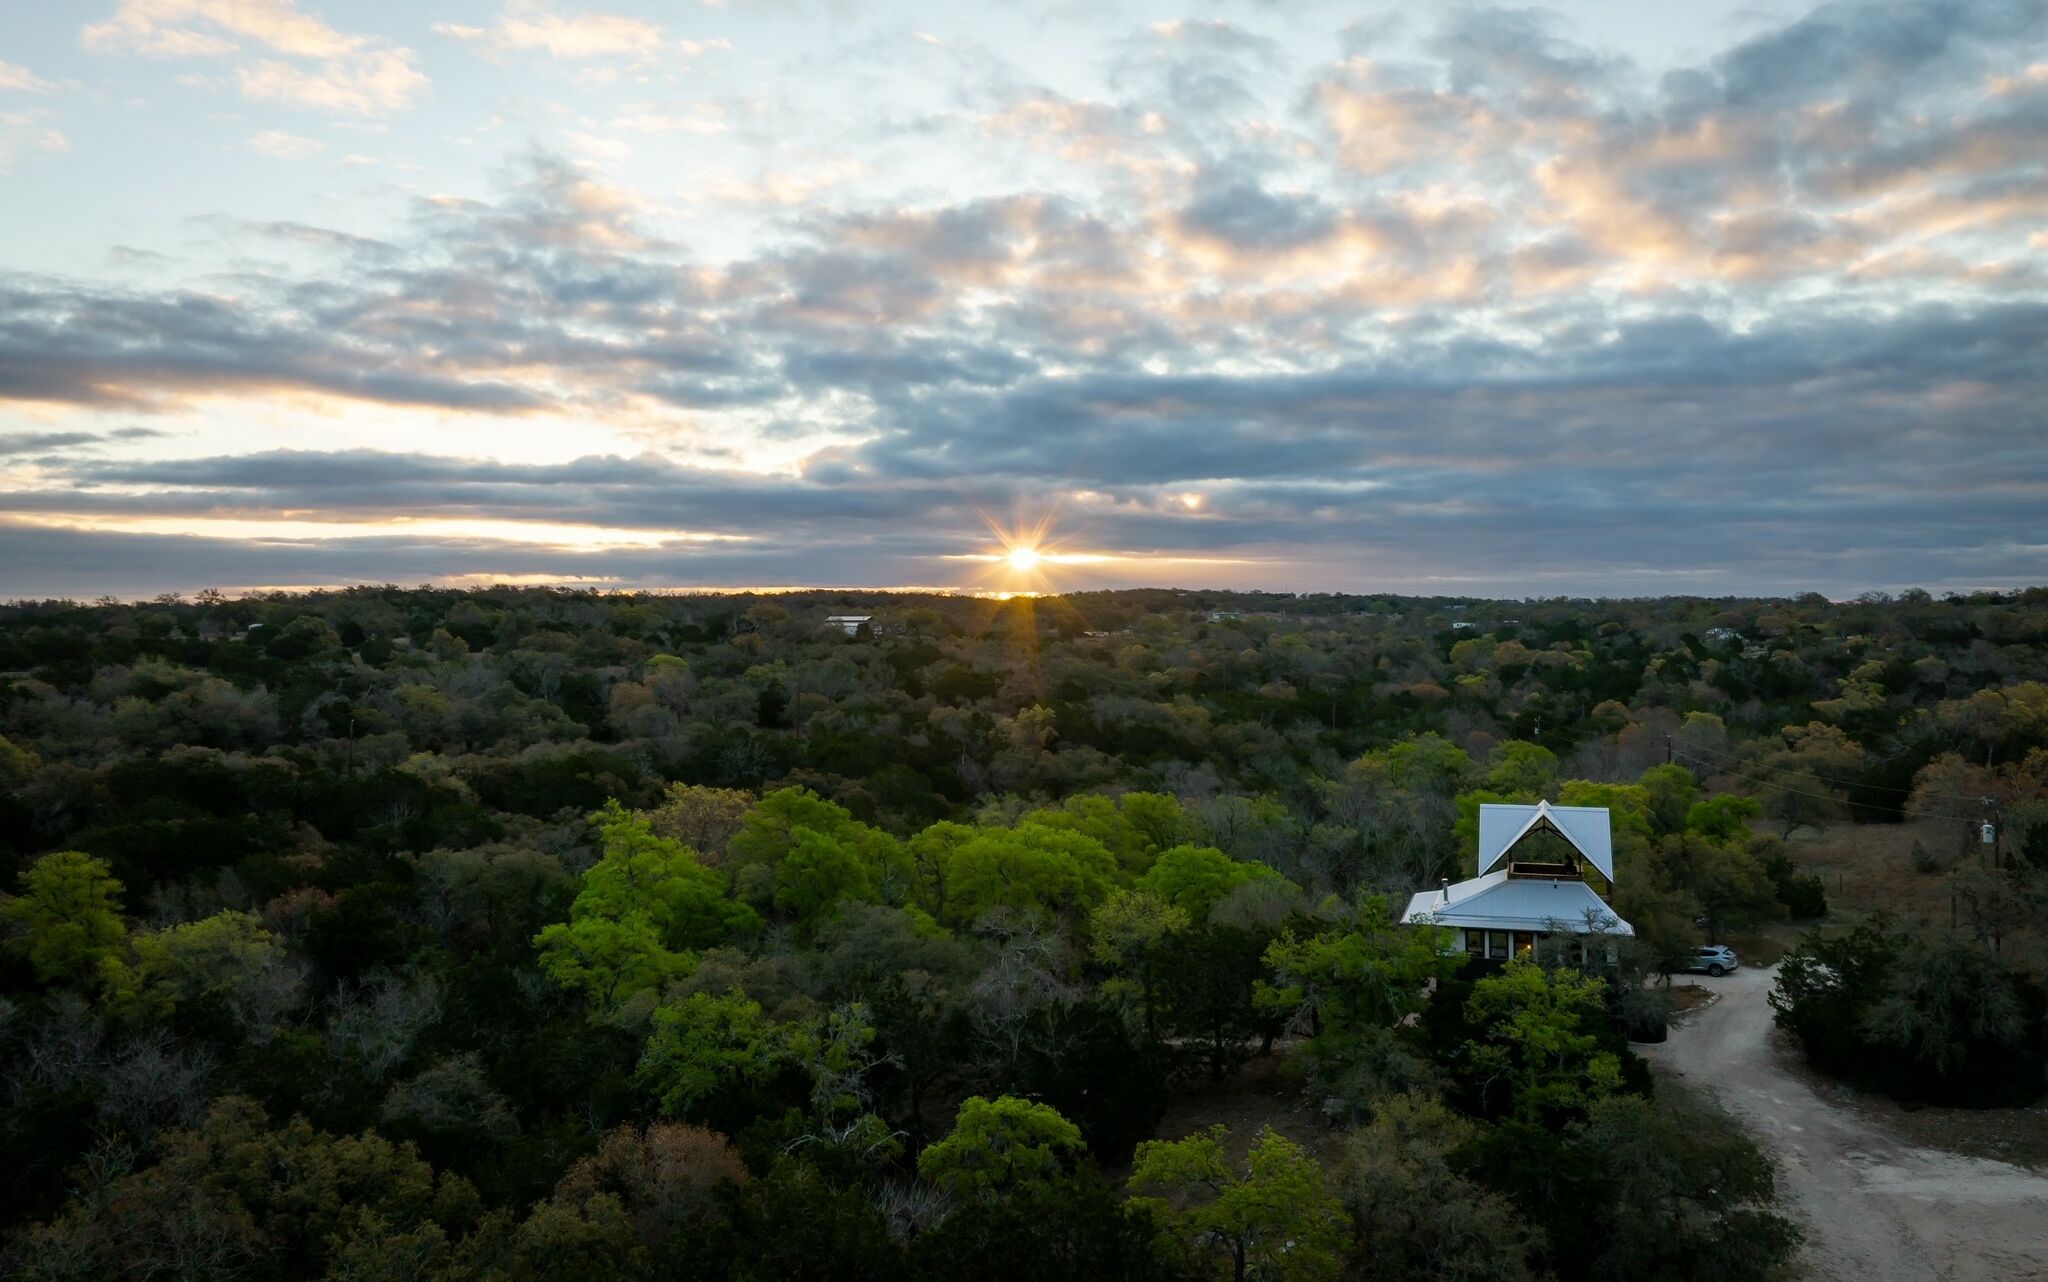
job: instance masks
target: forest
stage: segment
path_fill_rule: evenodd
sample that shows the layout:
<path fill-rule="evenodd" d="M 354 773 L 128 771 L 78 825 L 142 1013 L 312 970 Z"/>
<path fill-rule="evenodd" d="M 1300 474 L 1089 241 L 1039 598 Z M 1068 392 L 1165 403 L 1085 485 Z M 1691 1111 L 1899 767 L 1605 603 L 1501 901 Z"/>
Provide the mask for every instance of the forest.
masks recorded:
<path fill-rule="evenodd" d="M 1151 590 L 1009 598 L 844 592 L 741 596 L 369 587 L 320 593 L 9 603 L 0 618 L 0 1273 L 25 1279 L 707 1279 L 714 1278 L 1737 1279 L 1781 1276 L 1801 1240 L 1762 1151 L 1707 1099 L 1650 1071 L 1629 1040 L 1663 1026 L 1670 977 L 1696 945 L 1771 930 L 1796 938 L 1771 1001 L 1816 1070 L 1907 1100 L 2024 1105 L 2048 1089 L 2048 589 L 1952 596 L 1495 600 Z M 1393 915 L 1410 893 L 1470 874 L 1480 804 L 1541 799 L 1612 810 L 1616 910 L 1636 927 L 1614 966 L 1550 953 L 1481 965 Z M 1935 833 L 1913 858 L 1943 921 L 1848 902 L 1801 863 L 1805 835 Z M 1262 1074 L 1300 1107 L 1262 1111 L 1233 1084 Z"/>

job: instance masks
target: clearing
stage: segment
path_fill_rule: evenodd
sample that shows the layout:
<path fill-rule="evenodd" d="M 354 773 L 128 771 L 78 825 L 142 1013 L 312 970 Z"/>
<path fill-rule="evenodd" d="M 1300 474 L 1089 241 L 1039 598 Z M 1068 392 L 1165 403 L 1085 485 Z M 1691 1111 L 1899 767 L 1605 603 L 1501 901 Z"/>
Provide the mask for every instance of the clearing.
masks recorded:
<path fill-rule="evenodd" d="M 1680 1074 L 1691 1087 L 1711 1093 L 1747 1125 L 1777 1161 L 1784 1201 L 1808 1233 L 1802 1256 L 1809 1277 L 1837 1282 L 2012 1282 L 2048 1278 L 2048 1176 L 2009 1163 L 1914 1146 L 1891 1135 L 1871 1118 L 1818 1095 L 1794 1066 L 1797 1056 L 1776 1031 L 1767 998 L 1776 968 L 1745 968 L 1719 980 L 1704 980 L 1721 998 L 1673 1027 L 1667 1043 L 1637 1047 L 1663 1072 Z"/>

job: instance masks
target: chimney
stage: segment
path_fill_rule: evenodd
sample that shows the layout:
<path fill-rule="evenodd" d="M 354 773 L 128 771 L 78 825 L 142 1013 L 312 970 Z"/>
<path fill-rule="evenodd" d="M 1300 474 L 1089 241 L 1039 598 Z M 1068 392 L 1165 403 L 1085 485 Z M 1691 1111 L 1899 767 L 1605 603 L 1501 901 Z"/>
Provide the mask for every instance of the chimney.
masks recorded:
<path fill-rule="evenodd" d="M 1448 903 L 1448 891 L 1449 883 L 1448 878 L 1442 878 L 1440 881 L 1440 893 L 1442 901 L 1446 904 Z"/>

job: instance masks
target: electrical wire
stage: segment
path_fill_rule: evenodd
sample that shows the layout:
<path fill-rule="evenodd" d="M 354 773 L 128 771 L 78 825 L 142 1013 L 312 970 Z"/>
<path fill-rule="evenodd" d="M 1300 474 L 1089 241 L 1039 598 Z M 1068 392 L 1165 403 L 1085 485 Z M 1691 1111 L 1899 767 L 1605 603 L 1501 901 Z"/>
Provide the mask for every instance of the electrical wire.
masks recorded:
<path fill-rule="evenodd" d="M 1834 804 L 1841 804 L 1841 798 L 1791 787 L 1775 781 L 1728 768 L 1674 748 L 1673 755 L 1727 775 L 1742 779 L 1758 786 L 1772 789 L 1784 793 L 1812 798 Z M 1900 807 L 1897 812 L 1903 816 L 1946 822 L 1975 822 L 1975 816 L 1912 810 Z"/>
<path fill-rule="evenodd" d="M 1809 772 L 1823 783 L 1842 788 L 1858 788 L 1873 791 L 1881 791 L 1909 797 L 1917 794 L 1924 797 L 1948 799 L 1980 804 L 1984 800 L 1982 794 L 1958 794 L 1938 792 L 1922 792 L 1913 788 L 1900 788 L 1887 785 L 1870 784 L 1827 777 L 1815 772 Z M 1713 756 L 1717 756 L 1740 765 L 1751 765 L 1732 752 L 1699 747 L 1691 750 Z M 1768 767 L 1756 766 L 1761 769 L 1772 769 Z"/>

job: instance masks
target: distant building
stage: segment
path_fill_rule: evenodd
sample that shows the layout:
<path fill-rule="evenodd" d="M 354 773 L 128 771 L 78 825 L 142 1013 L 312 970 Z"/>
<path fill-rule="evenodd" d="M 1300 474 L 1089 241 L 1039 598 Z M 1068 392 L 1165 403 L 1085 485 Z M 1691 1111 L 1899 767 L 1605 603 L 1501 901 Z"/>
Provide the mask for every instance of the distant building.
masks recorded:
<path fill-rule="evenodd" d="M 863 628 L 868 628 L 872 632 L 873 615 L 834 615 L 826 617 L 826 626 L 836 628 L 848 636 L 858 636 Z"/>
<path fill-rule="evenodd" d="M 1208 617 L 1211 622 L 1238 621 L 1243 615 L 1238 611 L 1216 610 L 1210 612 Z"/>
<path fill-rule="evenodd" d="M 1534 805 L 1483 804 L 1480 809 L 1478 877 L 1414 894 L 1402 919 L 1405 924 L 1431 924 L 1454 929 L 1457 945 L 1472 957 L 1503 962 L 1533 950 L 1538 940 L 1551 935 L 1633 935 L 1633 928 L 1610 908 L 1614 875 L 1610 815 L 1606 807 L 1569 807 L 1540 802 Z"/>
<path fill-rule="evenodd" d="M 1714 627 L 1706 629 L 1702 635 L 1706 641 L 1716 643 L 1724 643 L 1742 639 L 1741 634 L 1737 629 L 1728 627 Z"/>

